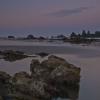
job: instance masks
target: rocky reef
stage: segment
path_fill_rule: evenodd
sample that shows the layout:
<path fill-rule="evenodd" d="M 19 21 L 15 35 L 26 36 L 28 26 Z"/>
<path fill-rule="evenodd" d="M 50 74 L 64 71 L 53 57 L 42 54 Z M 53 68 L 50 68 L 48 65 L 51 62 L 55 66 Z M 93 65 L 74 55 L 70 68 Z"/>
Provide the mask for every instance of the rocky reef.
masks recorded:
<path fill-rule="evenodd" d="M 28 55 L 24 54 L 24 52 L 17 51 L 7 50 L 3 50 L 5 51 L 0 51 L 0 58 L 5 60 L 8 61 L 13 62 L 14 61 L 23 59 L 29 57 Z"/>
<path fill-rule="evenodd" d="M 41 52 L 40 53 L 36 53 L 36 55 L 38 55 L 43 58 L 44 57 L 48 56 L 49 54 L 50 53 Z"/>
<path fill-rule="evenodd" d="M 54 98 L 68 98 L 72 100 L 76 100 L 78 97 L 79 90 L 80 74 L 80 68 L 77 67 L 67 62 L 66 60 L 56 56 L 52 55 L 48 57 L 48 59 L 41 62 L 38 60 L 33 59 L 30 65 L 30 70 L 31 74 L 29 74 L 25 72 L 21 72 L 17 73 L 13 76 L 11 76 L 8 74 L 4 72 L 0 72 L 0 100 L 51 100 Z"/>

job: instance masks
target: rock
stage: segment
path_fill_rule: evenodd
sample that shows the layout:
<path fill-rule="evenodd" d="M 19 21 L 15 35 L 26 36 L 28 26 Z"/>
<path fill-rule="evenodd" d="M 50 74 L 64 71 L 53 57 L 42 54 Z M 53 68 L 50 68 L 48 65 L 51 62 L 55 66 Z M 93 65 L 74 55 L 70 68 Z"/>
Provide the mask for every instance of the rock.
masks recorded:
<path fill-rule="evenodd" d="M 36 53 L 36 55 L 39 55 L 41 57 L 45 57 L 49 55 L 49 53 L 41 52 L 40 53 Z"/>
<path fill-rule="evenodd" d="M 9 82 L 9 79 L 12 77 L 10 75 L 5 72 L 1 71 L 0 72 L 0 82 L 5 83 Z"/>
<path fill-rule="evenodd" d="M 71 69 L 66 68 L 68 67 L 64 67 L 61 65 L 56 68 L 51 72 L 49 77 L 51 78 L 49 79 L 56 79 L 57 82 L 63 82 L 64 81 L 65 83 L 65 81 L 69 83 L 71 83 L 71 81 L 75 83 L 75 80 L 77 83 L 77 79 L 79 82 L 78 78 L 79 80 L 79 75 L 74 71 Z M 61 81 L 61 80 L 62 80 L 63 81 Z"/>
<path fill-rule="evenodd" d="M 68 82 L 66 81 L 71 82 L 77 82 L 75 81 L 79 82 L 80 78 L 80 68 L 75 67 L 74 65 L 70 64 L 63 59 L 52 55 L 52 56 L 49 57 L 48 60 L 46 60 L 41 63 L 39 61 L 35 60 L 33 60 L 30 67 L 31 67 L 30 69 L 32 73 L 32 75 L 37 77 L 38 76 L 39 76 L 46 79 L 46 78 L 49 79 L 49 78 L 52 79 L 57 79 L 55 80 L 59 79 L 60 81 L 62 80 L 58 78 L 62 78 L 64 81 Z"/>
<path fill-rule="evenodd" d="M 6 98 L 13 100 L 50 100 L 58 97 L 63 98 L 77 99 L 78 97 L 79 90 L 80 74 L 80 68 L 77 67 L 69 63 L 65 60 L 59 57 L 57 57 L 53 55 L 52 55 L 47 58 L 49 59 L 42 61 L 44 62 L 40 62 L 37 60 L 32 60 L 30 67 L 31 75 L 30 75 L 27 73 L 22 71 L 22 72 L 17 73 L 13 76 L 12 77 L 6 73 L 4 72 L 0 72 L 0 95 L 3 96 L 3 99 Z"/>
<path fill-rule="evenodd" d="M 48 87 L 46 82 L 44 80 L 40 79 L 35 79 L 32 81 L 30 86 L 34 96 L 35 97 L 46 99 L 50 98 L 51 95 L 46 91 L 47 86 Z"/>
<path fill-rule="evenodd" d="M 69 63 L 68 65 L 67 62 L 63 59 L 59 57 L 57 57 L 53 55 L 52 55 L 47 58 L 49 59 L 44 61 L 40 64 L 43 66 L 51 69 L 54 69 L 60 65 L 65 65 L 66 63 L 68 68 L 69 66 L 68 67 Z"/>
<path fill-rule="evenodd" d="M 40 79 L 36 79 L 31 77 L 30 75 L 25 72 L 18 72 L 20 73 L 16 73 L 13 78 L 12 81 L 13 79 L 13 83 L 15 90 L 14 92 L 17 97 L 23 98 L 23 96 L 27 95 L 27 97 L 33 97 L 37 98 L 42 97 L 40 98 L 44 97 L 45 99 L 45 93 L 47 96 L 46 97 L 50 96 L 48 95 L 50 94 L 47 94 L 45 90 L 46 84 L 44 81 L 45 80 Z"/>
<path fill-rule="evenodd" d="M 3 96 L 8 95 L 10 91 L 11 86 L 10 82 L 11 78 L 11 76 L 5 72 L 0 71 L 0 95 Z"/>
<path fill-rule="evenodd" d="M 49 69 L 43 66 L 41 66 L 41 63 L 37 60 L 33 59 L 35 60 L 32 60 L 32 63 L 30 65 L 30 69 L 32 77 L 36 78 L 40 78 L 40 76 L 41 76 L 43 80 L 43 76 L 45 79 L 46 73 L 49 74 L 48 70 Z"/>
<path fill-rule="evenodd" d="M 16 96 L 14 97 L 21 98 L 26 98 L 33 97 L 33 93 L 30 88 L 31 81 L 32 81 L 31 77 L 28 73 L 24 72 L 18 72 L 20 73 L 16 73 L 12 78 L 13 92 L 12 94 Z M 26 100 L 28 100 L 27 98 Z"/>
<path fill-rule="evenodd" d="M 21 78 L 25 77 L 26 78 L 30 78 L 30 75 L 27 73 L 23 71 L 20 72 L 16 73 L 15 73 L 14 77 L 17 78 Z"/>
<path fill-rule="evenodd" d="M 17 73 L 13 76 L 12 81 L 14 84 L 19 85 L 25 85 L 26 83 L 26 85 L 30 83 L 31 79 L 31 77 L 28 73 L 24 72 L 21 72 Z"/>
<path fill-rule="evenodd" d="M 11 99 L 8 100 L 41 100 L 34 97 L 30 97 L 23 95 L 25 96 L 20 96 L 14 97 Z"/>
<path fill-rule="evenodd" d="M 38 88 L 35 90 L 39 90 L 38 93 L 39 94 L 42 96 L 43 95 L 45 95 L 45 98 L 48 93 L 49 96 L 48 97 L 56 96 L 60 96 L 62 94 L 66 94 L 63 96 L 67 95 L 68 91 L 67 93 L 66 91 L 68 87 L 73 87 L 77 89 L 78 86 L 79 88 L 80 76 L 80 68 L 77 67 L 67 62 L 66 60 L 59 57 L 57 57 L 53 55 L 52 55 L 48 57 L 48 59 L 40 63 L 38 60 L 32 60 L 31 66 L 30 67 L 32 68 L 30 68 L 34 82 L 36 81 L 37 85 L 38 86 L 42 89 L 42 92 L 40 92 L 41 90 Z M 42 84 L 42 86 L 39 85 L 40 80 L 42 80 L 41 84 Z M 36 80 L 34 79 L 37 79 L 37 82 Z M 43 84 L 45 84 L 44 86 Z"/>
<path fill-rule="evenodd" d="M 13 61 L 20 60 L 29 56 L 26 55 L 22 52 L 18 51 L 6 50 L 5 51 L 1 51 L 0 54 L 1 55 L 3 56 L 3 60 L 4 59 L 7 61 Z"/>
<path fill-rule="evenodd" d="M 34 74 L 38 68 L 42 67 L 41 66 L 39 61 L 35 59 L 33 59 L 30 65 L 30 72 Z"/>

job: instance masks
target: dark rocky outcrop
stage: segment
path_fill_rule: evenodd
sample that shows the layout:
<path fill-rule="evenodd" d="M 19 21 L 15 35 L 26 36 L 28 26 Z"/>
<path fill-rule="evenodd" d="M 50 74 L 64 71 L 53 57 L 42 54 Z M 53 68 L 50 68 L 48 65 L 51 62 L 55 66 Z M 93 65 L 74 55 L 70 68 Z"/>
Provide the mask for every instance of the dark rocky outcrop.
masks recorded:
<path fill-rule="evenodd" d="M 4 96 L 8 94 L 9 92 L 10 94 L 10 90 L 11 84 L 10 85 L 11 76 L 5 72 L 0 71 L 0 95 Z"/>
<path fill-rule="evenodd" d="M 10 75 L 5 72 L 1 71 L 0 72 L 0 82 L 8 82 L 11 77 Z"/>
<path fill-rule="evenodd" d="M 3 50 L 5 51 L 0 51 L 0 54 L 4 60 L 12 62 L 13 61 L 19 60 L 29 57 L 29 56 L 24 54 L 23 52 L 17 51 L 7 50 Z"/>
<path fill-rule="evenodd" d="M 65 60 L 61 58 L 57 57 L 53 55 L 52 55 L 48 57 L 48 59 L 41 62 L 37 60 L 32 60 L 30 67 L 31 75 L 25 72 L 21 72 L 17 73 L 13 76 L 12 77 L 10 76 L 4 72 L 0 72 L 0 80 L 4 80 L 2 81 L 0 81 L 2 88 L 3 86 L 4 93 L 5 95 L 2 94 L 2 91 L 0 95 L 2 96 L 5 97 L 9 97 L 14 98 L 9 100 L 50 100 L 53 98 L 57 98 L 59 97 L 64 98 L 68 98 L 73 99 L 73 100 L 78 98 L 79 87 L 80 75 L 80 68 L 78 68 L 73 65 L 69 63 Z M 6 91 L 8 91 L 9 92 L 4 92 Z M 1 96 L 1 100 L 2 100 L 2 98 Z M 1 86 L 0 89 L 1 91 Z M 6 87 L 8 88 L 5 88 Z"/>
<path fill-rule="evenodd" d="M 1 100 L 39 100 L 37 99 L 36 99 L 34 95 L 32 94 L 34 94 L 31 88 L 32 80 L 31 76 L 27 73 L 25 72 L 20 72 L 15 74 L 15 75 L 11 77 L 10 78 L 8 74 L 4 72 L 0 72 L 2 75 L 2 77 L 5 81 L 6 79 L 6 82 L 2 82 L 0 79 L 0 96 Z"/>
<path fill-rule="evenodd" d="M 36 53 L 36 55 L 39 55 L 41 57 L 45 57 L 49 55 L 49 53 L 41 52 L 40 53 Z"/>
<path fill-rule="evenodd" d="M 69 63 L 65 60 L 61 58 L 57 57 L 53 55 L 52 55 L 48 57 L 48 59 L 40 63 L 38 60 L 33 60 L 31 64 L 31 68 L 30 68 L 32 75 L 33 79 L 42 80 L 41 83 L 42 84 L 46 84 L 41 86 L 43 87 L 39 87 L 44 91 L 45 96 L 45 98 L 48 93 L 48 96 L 52 98 L 52 97 L 61 96 L 67 96 L 68 92 L 67 89 L 70 89 L 71 90 L 71 87 L 73 87 L 72 89 L 75 89 L 75 91 L 78 91 L 79 84 L 80 78 L 80 68 L 78 68 L 73 65 Z"/>

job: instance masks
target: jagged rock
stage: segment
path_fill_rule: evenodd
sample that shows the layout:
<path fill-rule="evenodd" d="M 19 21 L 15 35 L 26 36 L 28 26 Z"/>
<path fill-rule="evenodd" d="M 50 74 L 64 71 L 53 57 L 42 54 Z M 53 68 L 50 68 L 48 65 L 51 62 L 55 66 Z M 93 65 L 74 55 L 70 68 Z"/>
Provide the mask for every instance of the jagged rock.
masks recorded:
<path fill-rule="evenodd" d="M 5 72 L 0 71 L 0 95 L 3 96 L 7 95 L 10 91 L 11 86 L 10 82 L 11 78 L 11 76 Z"/>
<path fill-rule="evenodd" d="M 44 80 L 40 79 L 34 79 L 31 83 L 31 85 L 30 86 L 34 96 L 35 97 L 46 99 L 51 97 L 51 96 L 46 90 L 46 89 L 48 86 L 46 82 Z"/>
<path fill-rule="evenodd" d="M 41 75 L 42 79 L 46 77 L 46 72 L 48 76 L 49 73 L 48 68 L 44 66 L 41 66 L 41 63 L 37 60 L 34 59 L 34 61 L 33 59 L 30 65 L 30 69 L 32 77 L 36 78 L 34 77 L 39 78 Z"/>
<path fill-rule="evenodd" d="M 56 67 L 57 66 L 62 65 L 63 63 L 63 65 L 67 63 L 65 60 L 59 57 L 57 57 L 53 55 L 52 55 L 48 57 L 48 60 L 46 60 L 41 63 L 42 65 L 43 66 L 48 68 L 52 68 L 51 69 Z"/>
<path fill-rule="evenodd" d="M 37 72 L 38 75 L 39 72 L 36 71 L 38 71 L 40 71 L 36 69 L 42 68 L 41 67 L 40 62 L 37 60 L 33 59 L 30 65 L 30 72 L 34 74 L 35 76 L 36 73 L 35 72 Z"/>
<path fill-rule="evenodd" d="M 29 74 L 25 72 L 20 72 L 18 73 L 17 73 L 13 76 L 12 81 L 12 82 L 17 92 L 18 91 L 19 91 L 23 93 L 29 93 L 30 91 L 29 87 L 31 80 L 31 78 Z"/>
<path fill-rule="evenodd" d="M 52 69 L 52 73 L 51 71 L 49 78 L 50 76 L 50 79 L 56 79 L 57 82 L 62 82 L 71 83 L 69 84 L 74 83 L 78 83 L 80 79 L 80 73 L 79 75 L 80 71 L 81 70 L 78 70 L 75 66 L 74 68 L 70 67 L 70 68 L 66 66 L 60 65 L 57 67 L 53 70 Z M 69 66 L 69 65 L 68 64 L 68 66 Z"/>
<path fill-rule="evenodd" d="M 10 75 L 5 72 L 1 71 L 0 72 L 0 82 L 4 83 L 4 84 L 8 82 L 11 77 Z"/>
<path fill-rule="evenodd" d="M 16 73 L 13 77 L 12 79 L 14 83 L 15 82 L 17 84 L 24 84 L 30 82 L 31 78 L 31 77 L 28 73 L 24 72 L 18 72 L 20 73 Z"/>
<path fill-rule="evenodd" d="M 6 73 L 4 72 L 0 72 L 0 95 L 4 97 L 8 97 L 12 99 L 10 100 L 41 100 L 52 100 L 50 99 L 59 97 L 64 98 L 77 99 L 78 97 L 79 88 L 80 74 L 80 68 L 78 68 L 75 66 L 69 63 L 65 60 L 59 57 L 57 57 L 52 55 L 48 57 L 48 59 L 42 62 L 40 62 L 37 60 L 32 60 L 30 67 L 31 75 L 25 72 L 21 72 L 17 73 L 13 76 L 12 77 Z"/>
<path fill-rule="evenodd" d="M 13 91 L 12 95 L 13 95 L 19 100 L 30 100 L 31 97 L 33 97 L 33 93 L 30 88 L 30 84 L 32 80 L 31 76 L 27 73 L 22 71 L 23 72 L 16 73 L 12 78 Z M 16 100 L 16 99 L 15 98 L 15 100 Z M 31 98 L 31 100 L 32 100 L 32 99 Z"/>
<path fill-rule="evenodd" d="M 41 78 L 50 79 L 55 79 L 61 81 L 63 80 L 69 82 L 79 82 L 80 76 L 80 68 L 78 68 L 71 64 L 67 62 L 65 62 L 67 61 L 63 59 L 52 55 L 49 57 L 48 56 L 48 60 L 46 60 L 41 63 L 37 60 L 32 60 L 32 62 L 30 68 L 31 71 L 33 76 L 39 77 L 40 76 Z"/>
<path fill-rule="evenodd" d="M 45 90 L 46 84 L 44 81 L 45 80 L 40 79 L 36 79 L 31 77 L 30 75 L 25 72 L 18 72 L 20 73 L 16 73 L 13 78 L 13 80 L 12 78 L 15 90 L 15 94 L 16 94 L 22 98 L 21 95 L 27 95 L 27 96 L 39 98 L 40 97 L 44 97 L 44 98 L 49 96 L 49 94 L 47 94 Z M 46 93 L 48 96 L 45 96 Z"/>
<path fill-rule="evenodd" d="M 39 80 L 39 79 L 43 80 L 44 84 L 45 82 L 45 86 L 43 85 L 41 89 L 42 89 L 42 90 L 46 97 L 46 95 L 45 93 L 47 93 L 49 94 L 49 97 L 55 96 L 57 96 L 55 95 L 60 96 L 60 94 L 64 94 L 68 95 L 65 93 L 67 93 L 66 91 L 68 87 L 72 87 L 76 88 L 79 87 L 80 75 L 80 68 L 77 67 L 69 63 L 65 60 L 59 57 L 57 57 L 53 55 L 52 55 L 48 57 L 48 59 L 40 63 L 38 60 L 32 60 L 32 62 L 30 68 L 32 75 L 32 76 L 35 82 L 35 78 L 36 79 L 38 80 L 37 83 L 38 85 Z M 42 92 L 39 92 L 39 94 L 42 94 Z"/>

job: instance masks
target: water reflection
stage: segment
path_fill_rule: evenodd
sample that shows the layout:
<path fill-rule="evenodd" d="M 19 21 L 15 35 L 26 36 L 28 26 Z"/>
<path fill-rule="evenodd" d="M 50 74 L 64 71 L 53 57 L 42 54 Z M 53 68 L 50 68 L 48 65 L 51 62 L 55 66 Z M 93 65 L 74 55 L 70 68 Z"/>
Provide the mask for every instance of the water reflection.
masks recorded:
<path fill-rule="evenodd" d="M 77 46 L 72 45 L 68 46 L 69 45 L 63 46 L 51 46 L 47 45 L 49 46 L 0 46 L 0 50 L 9 50 L 7 49 L 11 50 L 15 50 L 16 52 L 16 50 L 26 52 L 24 53 L 30 54 L 34 54 L 42 52 L 45 52 L 49 54 L 56 54 L 54 53 L 59 54 L 68 54 L 75 55 L 82 58 L 91 58 L 92 56 L 92 58 L 96 57 L 100 57 L 99 48 L 100 50 L 100 48 L 87 47 Z"/>

